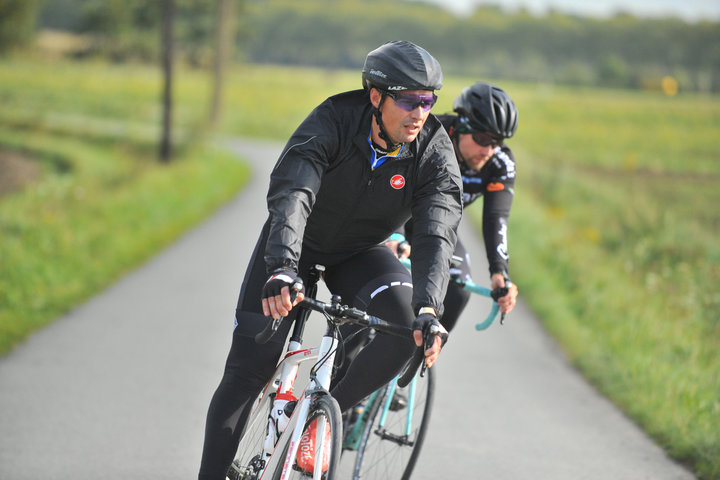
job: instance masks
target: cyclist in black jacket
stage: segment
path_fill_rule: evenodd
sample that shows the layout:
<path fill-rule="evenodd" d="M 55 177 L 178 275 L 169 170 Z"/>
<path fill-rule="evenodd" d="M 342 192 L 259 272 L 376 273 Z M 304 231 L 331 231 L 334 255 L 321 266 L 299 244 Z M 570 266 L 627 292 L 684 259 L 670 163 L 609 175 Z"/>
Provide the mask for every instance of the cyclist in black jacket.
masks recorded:
<path fill-rule="evenodd" d="M 293 306 L 304 297 L 302 291 L 291 301 L 289 286 L 306 276 L 311 265 L 326 265 L 324 280 L 330 291 L 350 303 L 388 321 L 414 327 L 416 345 L 422 345 L 421 331 L 429 324 L 438 324 L 449 276 L 449 268 L 462 211 L 462 185 L 451 141 L 439 120 L 429 113 L 437 98 L 433 91 L 443 86 L 440 64 L 425 50 L 407 41 L 388 42 L 368 54 L 362 72 L 363 89 L 332 96 L 316 108 L 300 125 L 286 145 L 273 170 L 267 197 L 269 214 L 245 274 L 236 310 L 236 324 L 223 378 L 210 403 L 199 479 L 224 479 L 233 458 L 250 406 L 275 369 L 291 322 L 282 322 L 277 334 L 266 345 L 255 344 L 254 335 L 263 329 L 268 319 L 296 315 Z M 395 376 L 416 348 L 412 341 L 380 334 L 352 361 L 344 377 L 331 388 L 342 410 L 346 410 Z M 415 219 L 414 247 L 417 258 L 411 277 L 390 250 L 385 247 L 383 241 L 411 217 Z M 426 353 L 426 362 L 431 366 L 439 354 L 442 343 L 438 337 Z"/>
<path fill-rule="evenodd" d="M 517 286 L 511 282 L 508 273 L 508 258 L 507 225 L 513 198 L 516 172 L 514 155 L 504 140 L 513 136 L 518 125 L 518 112 L 514 103 L 507 93 L 498 87 L 488 83 L 478 82 L 464 89 L 455 101 L 453 107 L 457 115 L 439 115 L 438 117 L 451 138 L 460 168 L 463 184 L 463 204 L 465 208 L 479 198 L 484 196 L 483 205 L 482 227 L 491 280 L 491 288 L 508 287 L 508 293 L 497 301 L 504 315 L 513 310 L 518 293 Z M 444 312 L 441 322 L 449 332 L 453 329 L 471 294 L 454 282 L 449 282 L 444 303 Z M 413 225 L 411 220 L 404 228 L 392 236 L 388 246 L 393 249 L 401 246 L 400 257 L 406 257 L 411 253 L 409 248 L 402 252 L 406 235 L 412 246 L 413 265 L 417 260 L 412 239 Z M 467 281 L 471 280 L 470 259 L 462 243 L 459 239 L 456 245 L 455 255 L 464 259 L 463 263 L 451 269 L 452 273 Z"/>

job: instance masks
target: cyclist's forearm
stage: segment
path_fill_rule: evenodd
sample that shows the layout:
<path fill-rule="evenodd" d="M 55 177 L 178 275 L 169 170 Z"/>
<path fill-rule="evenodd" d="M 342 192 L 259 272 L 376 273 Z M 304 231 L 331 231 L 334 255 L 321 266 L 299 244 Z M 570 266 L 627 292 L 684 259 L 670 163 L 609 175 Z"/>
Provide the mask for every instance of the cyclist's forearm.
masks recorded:
<path fill-rule="evenodd" d="M 272 201 L 268 200 L 270 215 L 269 235 L 265 248 L 265 258 L 267 271 L 270 272 L 280 267 L 288 267 L 296 271 L 301 251 L 302 241 L 300 234 L 304 231 L 304 227 L 311 208 L 308 192 L 293 192 Z"/>
<path fill-rule="evenodd" d="M 483 224 L 482 222 L 483 235 L 489 267 L 489 271 L 491 275 L 498 273 L 507 273 L 509 256 L 508 245 L 507 228 L 513 196 L 509 191 L 490 193 L 485 198 L 483 206 Z"/>
<path fill-rule="evenodd" d="M 436 235 L 426 234 L 420 234 L 422 228 L 418 228 L 414 236 L 413 249 L 413 266 L 412 270 L 413 284 L 413 310 L 417 311 L 422 307 L 432 307 L 437 311 L 438 315 L 442 315 L 443 302 L 449 278 L 448 266 L 453 253 L 457 236 L 453 229 L 443 229 L 437 224 L 434 229 L 439 229 Z"/>

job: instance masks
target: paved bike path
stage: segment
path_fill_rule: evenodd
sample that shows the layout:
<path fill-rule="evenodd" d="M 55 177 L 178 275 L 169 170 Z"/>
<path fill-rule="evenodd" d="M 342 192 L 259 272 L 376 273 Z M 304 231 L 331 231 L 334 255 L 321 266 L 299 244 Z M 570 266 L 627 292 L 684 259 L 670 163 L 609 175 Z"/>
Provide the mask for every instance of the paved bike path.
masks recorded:
<path fill-rule="evenodd" d="M 0 360 L 0 480 L 50 479 L 162 479 L 195 478 L 201 450 L 205 413 L 228 350 L 236 295 L 257 234 L 266 215 L 264 199 L 269 172 L 281 149 L 279 144 L 235 139 L 227 144 L 254 164 L 256 173 L 251 185 L 217 213 L 139 269 L 38 333 Z M 467 478 L 577 480 L 687 480 L 695 478 L 671 460 L 609 402 L 597 394 L 568 363 L 522 302 L 503 326 L 495 325 L 485 332 L 474 332 L 474 320 L 485 316 L 488 305 L 481 297 L 474 297 L 437 365 L 438 389 L 430 433 L 414 480 Z M 477 279 L 483 279 L 486 268 L 481 242 L 464 223 L 460 233 L 472 256 Z"/>

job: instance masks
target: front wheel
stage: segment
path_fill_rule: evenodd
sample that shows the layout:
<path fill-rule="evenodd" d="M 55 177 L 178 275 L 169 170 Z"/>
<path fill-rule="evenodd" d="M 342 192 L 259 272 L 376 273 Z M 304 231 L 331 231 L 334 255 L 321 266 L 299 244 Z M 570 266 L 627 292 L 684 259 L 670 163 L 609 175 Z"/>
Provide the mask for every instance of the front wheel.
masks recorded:
<path fill-rule="evenodd" d="M 303 437 L 305 437 L 313 424 L 315 430 L 322 432 L 317 437 L 324 438 L 322 448 L 315 448 L 314 457 L 303 456 L 301 451 L 308 445 L 301 440 L 295 460 L 289 469 L 285 478 L 292 480 L 334 480 L 342 451 L 342 420 L 340 408 L 336 400 L 328 394 L 322 394 L 314 400 L 303 430 Z M 281 478 L 284 466 L 282 461 L 272 478 L 276 480 Z M 287 457 L 290 441 L 283 448 L 283 456 Z M 312 465 L 320 465 L 313 474 Z"/>
<path fill-rule="evenodd" d="M 267 460 L 264 450 L 264 445 L 268 431 L 268 419 L 275 395 L 271 394 L 259 397 L 252 409 L 240 441 L 237 454 L 227 474 L 228 480 L 258 480 L 264 471 Z"/>
<path fill-rule="evenodd" d="M 418 458 L 428 428 L 432 406 L 434 389 L 433 369 L 428 369 L 423 377 L 416 375 L 407 387 L 399 389 L 394 381 L 384 388 L 384 392 L 376 397 L 374 401 L 365 407 L 370 409 L 364 431 L 358 448 L 352 480 L 379 480 L 396 479 L 409 480 Z"/>

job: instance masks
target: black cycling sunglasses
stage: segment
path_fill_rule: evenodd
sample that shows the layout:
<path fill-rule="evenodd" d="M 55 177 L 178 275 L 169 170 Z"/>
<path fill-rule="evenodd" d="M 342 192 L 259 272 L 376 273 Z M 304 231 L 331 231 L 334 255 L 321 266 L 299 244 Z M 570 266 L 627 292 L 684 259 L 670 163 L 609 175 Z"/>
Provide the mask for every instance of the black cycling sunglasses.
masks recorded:
<path fill-rule="evenodd" d="M 421 106 L 423 112 L 428 112 L 433 107 L 437 100 L 437 96 L 433 93 L 418 94 L 416 93 L 401 93 L 385 91 L 384 94 L 392 98 L 397 106 L 408 112 L 412 111 Z"/>
<path fill-rule="evenodd" d="M 494 147 L 503 145 L 503 139 L 501 138 L 499 139 L 485 132 L 473 132 L 472 137 L 473 141 L 478 145 L 484 147 L 492 146 Z"/>
<path fill-rule="evenodd" d="M 503 145 L 504 138 L 498 138 L 486 132 L 476 131 L 470 126 L 470 122 L 468 118 L 464 116 L 460 116 L 459 121 L 456 128 L 457 128 L 458 133 L 465 134 L 471 134 L 474 142 L 480 146 L 485 147 L 492 146 L 494 147 Z"/>

